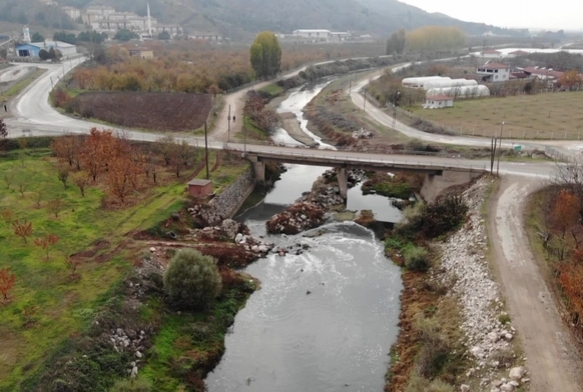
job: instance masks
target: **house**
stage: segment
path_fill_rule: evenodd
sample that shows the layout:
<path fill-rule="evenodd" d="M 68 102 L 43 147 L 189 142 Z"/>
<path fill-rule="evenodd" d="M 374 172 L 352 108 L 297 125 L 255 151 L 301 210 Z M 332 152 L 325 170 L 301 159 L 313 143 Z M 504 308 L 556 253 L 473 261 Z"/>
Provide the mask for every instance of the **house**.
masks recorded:
<path fill-rule="evenodd" d="M 213 186 L 211 180 L 199 179 L 194 179 L 187 183 L 188 187 L 189 194 L 194 197 L 199 196 L 210 196 L 213 192 Z"/>
<path fill-rule="evenodd" d="M 200 40 L 213 41 L 220 41 L 224 38 L 221 35 L 215 32 L 193 32 L 187 37 L 190 39 Z"/>
<path fill-rule="evenodd" d="M 507 82 L 510 78 L 510 66 L 500 63 L 493 62 L 481 66 L 477 68 L 477 74 L 481 77 L 482 81 L 495 83 L 500 82 Z"/>
<path fill-rule="evenodd" d="M 521 70 L 531 78 L 535 78 L 549 80 L 553 81 L 559 79 L 563 76 L 564 72 L 556 71 L 552 68 L 538 67 L 527 67 Z"/>
<path fill-rule="evenodd" d="M 351 34 L 347 32 L 331 32 L 330 35 L 330 39 L 331 41 L 340 42 L 350 40 L 351 36 Z"/>
<path fill-rule="evenodd" d="M 485 50 L 481 52 L 481 56 L 484 58 L 490 58 L 497 59 L 502 57 L 502 52 L 492 49 L 490 50 Z"/>
<path fill-rule="evenodd" d="M 517 50 L 507 54 L 507 57 L 510 58 L 514 58 L 518 57 L 525 56 L 529 55 L 531 53 L 521 50 Z"/>
<path fill-rule="evenodd" d="M 81 11 L 78 9 L 74 7 L 68 6 L 65 6 L 61 7 L 61 9 L 64 13 L 68 15 L 71 19 L 76 20 L 81 17 Z"/>
<path fill-rule="evenodd" d="M 454 98 L 446 95 L 436 95 L 434 96 L 430 96 L 426 97 L 426 102 L 423 108 L 430 109 L 437 109 L 449 107 L 453 107 Z"/>
<path fill-rule="evenodd" d="M 326 41 L 330 40 L 331 36 L 331 31 L 327 30 L 317 29 L 301 29 L 292 31 L 294 37 L 306 38 L 310 39 Z"/>
<path fill-rule="evenodd" d="M 43 49 L 48 51 L 52 48 L 59 51 L 63 57 L 68 57 L 73 55 L 77 53 L 77 49 L 75 45 L 70 44 L 58 41 L 51 41 L 45 40 L 44 42 L 20 44 L 15 47 L 17 57 L 39 57 L 39 52 Z"/>
<path fill-rule="evenodd" d="M 143 59 L 152 59 L 154 58 L 154 54 L 152 49 L 147 48 L 143 47 L 130 47 L 132 48 L 128 48 L 129 54 L 130 56 L 134 56 L 139 57 Z"/>

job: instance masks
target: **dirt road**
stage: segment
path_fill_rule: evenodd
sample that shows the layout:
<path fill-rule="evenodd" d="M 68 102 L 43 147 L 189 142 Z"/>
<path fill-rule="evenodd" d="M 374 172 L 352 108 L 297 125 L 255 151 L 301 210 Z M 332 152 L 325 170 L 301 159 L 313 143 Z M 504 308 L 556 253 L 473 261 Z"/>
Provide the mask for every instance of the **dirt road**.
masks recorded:
<path fill-rule="evenodd" d="M 513 324 L 517 330 L 527 360 L 526 364 L 531 380 L 531 391 L 538 392 L 576 392 L 583 391 L 582 363 L 571 334 L 564 325 L 559 315 L 555 301 L 545 282 L 541 268 L 533 256 L 523 224 L 524 220 L 523 216 L 528 195 L 545 184 L 540 181 L 525 177 L 505 176 L 501 182 L 498 194 L 493 197 L 489 210 L 488 227 L 491 238 L 492 254 L 494 264 Z"/>

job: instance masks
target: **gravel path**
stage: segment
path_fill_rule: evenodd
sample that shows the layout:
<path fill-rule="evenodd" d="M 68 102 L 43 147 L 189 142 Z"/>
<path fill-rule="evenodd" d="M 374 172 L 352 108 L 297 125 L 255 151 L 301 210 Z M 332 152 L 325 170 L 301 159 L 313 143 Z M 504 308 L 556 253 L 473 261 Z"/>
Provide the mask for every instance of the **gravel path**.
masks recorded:
<path fill-rule="evenodd" d="M 507 176 L 502 179 L 498 194 L 493 196 L 489 211 L 488 226 L 491 237 L 492 255 L 512 321 L 518 331 L 524 353 L 527 358 L 526 363 L 531 379 L 531 392 L 547 392 L 554 391 L 569 392 L 583 391 L 583 381 L 581 371 L 583 365 L 570 332 L 565 327 L 559 315 L 555 301 L 549 290 L 541 272 L 541 268 L 534 259 L 524 227 L 524 210 L 528 196 L 543 184 L 523 177 Z"/>

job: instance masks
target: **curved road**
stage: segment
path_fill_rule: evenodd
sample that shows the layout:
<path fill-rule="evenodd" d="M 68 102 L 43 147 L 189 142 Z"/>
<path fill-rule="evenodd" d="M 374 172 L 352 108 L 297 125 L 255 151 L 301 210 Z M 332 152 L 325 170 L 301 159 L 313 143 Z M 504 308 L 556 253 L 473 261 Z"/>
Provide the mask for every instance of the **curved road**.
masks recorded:
<path fill-rule="evenodd" d="M 497 272 L 514 325 L 518 331 L 527 360 L 526 364 L 532 381 L 531 390 L 537 392 L 560 391 L 582 391 L 581 370 L 583 366 L 572 337 L 560 319 L 557 307 L 543 278 L 540 269 L 533 256 L 523 226 L 523 208 L 528 195 L 551 178 L 555 170 L 555 163 L 520 163 L 500 162 L 500 171 L 504 176 L 499 190 L 489 210 L 488 226 L 492 243 L 494 267 Z M 51 86 L 51 77 L 55 83 L 56 79 L 83 60 L 79 60 L 57 65 L 42 65 L 49 71 L 21 93 L 11 105 L 13 117 L 6 120 L 10 137 L 17 137 L 23 129 L 30 129 L 35 135 L 52 135 L 66 132 L 77 133 L 86 133 L 97 124 L 61 115 L 48 104 L 48 96 Z M 461 167 L 482 170 L 488 167 L 489 162 L 430 156 L 409 156 L 326 150 L 317 150 L 264 145 L 243 145 L 239 143 L 226 143 L 228 105 L 231 104 L 231 113 L 242 120 L 242 98 L 249 89 L 260 87 L 267 82 L 237 92 L 226 97 L 224 110 L 217 122 L 210 147 L 216 149 L 229 148 L 242 151 L 322 156 L 341 161 L 347 158 L 371 161 Z M 443 136 L 424 133 L 396 121 L 395 126 L 397 130 L 409 136 L 433 142 L 473 146 L 489 146 L 491 141 L 479 138 Z M 372 105 L 367 105 L 367 114 L 376 121 L 388 127 L 393 127 L 393 118 Z M 151 133 L 116 129 L 125 132 L 128 137 L 135 140 L 154 141 L 161 136 Z M 356 91 L 367 83 L 364 79 L 351 95 L 353 101 L 361 108 L 363 97 Z M 574 150 L 582 149 L 580 143 L 561 143 L 555 145 Z M 203 145 L 203 138 L 183 138 L 193 145 Z M 232 133 L 240 129 L 240 120 L 231 127 Z M 533 146 L 541 147 L 540 143 L 528 142 Z M 505 141 L 504 145 L 510 145 L 513 141 Z M 523 141 L 514 141 L 524 145 Z"/>

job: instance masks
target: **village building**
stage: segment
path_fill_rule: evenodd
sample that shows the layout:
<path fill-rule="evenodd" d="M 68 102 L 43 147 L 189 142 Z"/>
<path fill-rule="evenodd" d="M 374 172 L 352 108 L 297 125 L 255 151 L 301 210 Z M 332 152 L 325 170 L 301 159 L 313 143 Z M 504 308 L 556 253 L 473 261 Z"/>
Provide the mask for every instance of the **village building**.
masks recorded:
<path fill-rule="evenodd" d="M 154 58 L 154 54 L 153 49 L 151 49 L 143 47 L 130 47 L 132 48 L 128 48 L 129 55 L 133 57 L 133 56 L 142 58 L 143 59 L 152 59 Z"/>
<path fill-rule="evenodd" d="M 426 96 L 426 102 L 423 108 L 428 109 L 437 109 L 449 107 L 453 107 L 454 98 L 446 95 L 437 95 L 433 96 Z"/>
<path fill-rule="evenodd" d="M 40 51 L 44 49 L 44 50 L 49 51 L 51 48 L 60 52 L 63 57 L 69 57 L 76 54 L 77 50 L 76 46 L 66 43 L 58 41 L 50 41 L 46 40 L 43 42 L 31 43 L 27 43 L 16 45 L 15 50 L 16 57 L 23 58 L 29 57 L 34 58 L 40 57 L 39 56 Z"/>
<path fill-rule="evenodd" d="M 477 73 L 484 82 L 491 82 L 496 83 L 509 81 L 510 77 L 510 66 L 500 63 L 492 62 L 494 63 L 488 63 L 477 68 Z"/>
<path fill-rule="evenodd" d="M 61 9 L 64 13 L 68 15 L 71 19 L 76 20 L 81 17 L 81 10 L 78 9 L 74 7 L 68 6 L 65 6 L 61 7 Z"/>
<path fill-rule="evenodd" d="M 486 58 L 497 59 L 502 57 L 502 52 L 501 52 L 497 50 L 492 49 L 488 50 L 485 50 L 481 52 L 481 57 Z"/>
<path fill-rule="evenodd" d="M 517 50 L 507 54 L 507 57 L 510 58 L 515 58 L 528 55 L 531 53 L 521 50 Z"/>

